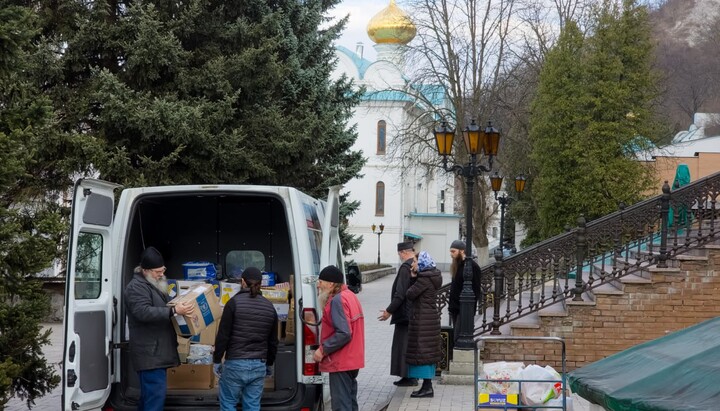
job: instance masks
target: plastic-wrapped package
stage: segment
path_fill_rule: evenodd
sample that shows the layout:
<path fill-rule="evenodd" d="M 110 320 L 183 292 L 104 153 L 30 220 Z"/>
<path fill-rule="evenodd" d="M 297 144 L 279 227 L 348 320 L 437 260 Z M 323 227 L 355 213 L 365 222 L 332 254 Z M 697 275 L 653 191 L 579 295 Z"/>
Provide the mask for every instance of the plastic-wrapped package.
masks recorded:
<path fill-rule="evenodd" d="M 483 364 L 480 380 L 518 380 L 520 371 L 525 367 L 524 363 L 518 362 L 505 362 L 503 361 Z M 518 394 L 518 382 L 488 381 L 479 381 L 478 391 L 481 393 L 498 394 Z"/>
<path fill-rule="evenodd" d="M 201 344 L 191 344 L 187 361 L 188 364 L 212 364 L 213 362 L 212 358 L 213 350 L 213 346 L 209 345 Z"/>

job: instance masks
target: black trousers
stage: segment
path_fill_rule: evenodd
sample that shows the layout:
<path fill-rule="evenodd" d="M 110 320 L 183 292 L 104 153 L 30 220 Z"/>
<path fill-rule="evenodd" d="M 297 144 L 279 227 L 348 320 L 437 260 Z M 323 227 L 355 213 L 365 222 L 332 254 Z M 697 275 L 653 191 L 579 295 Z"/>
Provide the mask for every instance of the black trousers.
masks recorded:
<path fill-rule="evenodd" d="M 396 376 L 403 377 L 407 377 L 408 373 L 406 357 L 408 338 L 408 323 L 402 324 L 395 324 L 391 353 L 391 361 L 390 374 Z"/>

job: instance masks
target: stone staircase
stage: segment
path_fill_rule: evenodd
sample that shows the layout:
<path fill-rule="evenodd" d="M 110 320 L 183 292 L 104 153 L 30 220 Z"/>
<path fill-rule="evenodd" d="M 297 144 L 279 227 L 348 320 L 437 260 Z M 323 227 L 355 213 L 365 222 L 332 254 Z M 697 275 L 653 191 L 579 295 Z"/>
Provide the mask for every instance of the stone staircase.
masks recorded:
<path fill-rule="evenodd" d="M 500 326 L 500 334 L 508 336 L 552 336 L 564 338 L 567 347 L 566 358 L 567 372 L 636 345 L 720 315 L 720 244 L 707 244 L 687 254 L 676 255 L 669 263 L 667 268 L 659 268 L 655 265 L 610 281 L 583 293 L 581 301 L 563 300 Z M 480 348 L 479 366 L 482 362 L 517 361 L 553 366 L 557 371 L 562 369 L 561 355 L 551 346 L 534 342 L 488 342 Z M 440 384 L 472 385 L 474 378 L 474 352 L 455 349 L 448 370 L 442 373 Z M 500 304 L 502 315 L 526 304 L 532 299 L 528 290 Z M 544 285 L 543 292 L 549 296 L 557 285 L 550 281 Z M 603 266 L 594 266 L 593 279 L 602 274 Z M 484 318 L 492 319 L 494 312 L 491 306 Z M 483 315 L 476 316 L 476 328 L 480 328 Z M 583 272 L 583 282 L 591 281 L 589 272 Z"/>

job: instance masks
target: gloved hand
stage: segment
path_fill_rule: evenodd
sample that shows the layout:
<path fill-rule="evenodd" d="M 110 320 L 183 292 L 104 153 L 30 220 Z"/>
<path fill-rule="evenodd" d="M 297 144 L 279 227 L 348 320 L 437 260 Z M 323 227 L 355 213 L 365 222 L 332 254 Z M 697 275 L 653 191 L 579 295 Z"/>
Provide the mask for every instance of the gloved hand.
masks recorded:
<path fill-rule="evenodd" d="M 266 365 L 266 376 L 272 376 L 272 371 L 273 373 L 272 367 L 268 365 Z"/>
<path fill-rule="evenodd" d="M 220 363 L 216 363 L 214 364 L 213 365 L 213 370 L 216 376 L 219 378 L 221 377 L 222 369 L 222 364 Z"/>

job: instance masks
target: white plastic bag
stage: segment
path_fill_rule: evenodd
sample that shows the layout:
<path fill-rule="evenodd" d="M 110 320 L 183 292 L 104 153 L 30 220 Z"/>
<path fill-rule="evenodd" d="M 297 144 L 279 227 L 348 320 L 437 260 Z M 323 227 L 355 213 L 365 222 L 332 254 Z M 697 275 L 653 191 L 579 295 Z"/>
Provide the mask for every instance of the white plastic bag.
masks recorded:
<path fill-rule="evenodd" d="M 521 372 L 525 365 L 520 362 L 506 362 L 502 361 L 491 363 L 483 364 L 480 379 L 501 380 L 518 380 Z M 519 387 L 517 382 L 487 381 L 479 381 L 479 392 L 483 393 L 498 394 L 518 394 Z"/>
<path fill-rule="evenodd" d="M 522 382 L 521 400 L 524 405 L 544 405 L 549 401 L 559 397 L 562 393 L 562 387 L 560 382 L 552 382 L 548 383 L 536 382 Z M 520 380 L 560 380 L 561 376 L 551 366 L 542 367 L 532 364 L 520 371 Z"/>

